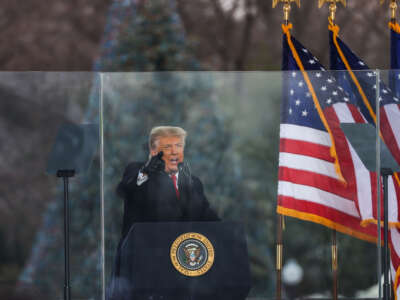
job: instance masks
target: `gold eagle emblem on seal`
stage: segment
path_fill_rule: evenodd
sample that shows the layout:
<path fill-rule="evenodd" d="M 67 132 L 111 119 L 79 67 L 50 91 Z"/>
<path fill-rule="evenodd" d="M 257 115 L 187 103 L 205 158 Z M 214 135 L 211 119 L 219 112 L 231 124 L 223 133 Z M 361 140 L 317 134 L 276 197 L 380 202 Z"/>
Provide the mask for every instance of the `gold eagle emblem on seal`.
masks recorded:
<path fill-rule="evenodd" d="M 209 271 L 213 264 L 215 255 L 214 248 L 211 242 L 203 235 L 198 233 L 190 232 L 181 235 L 173 242 L 170 251 L 171 262 L 177 271 L 186 276 L 194 277 L 195 276 L 200 276 Z"/>

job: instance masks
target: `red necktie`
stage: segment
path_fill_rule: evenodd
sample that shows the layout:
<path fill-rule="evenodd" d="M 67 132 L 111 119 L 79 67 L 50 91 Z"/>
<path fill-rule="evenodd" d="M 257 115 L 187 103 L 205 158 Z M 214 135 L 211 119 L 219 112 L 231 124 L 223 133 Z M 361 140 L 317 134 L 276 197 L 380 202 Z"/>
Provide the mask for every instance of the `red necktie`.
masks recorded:
<path fill-rule="evenodd" d="M 175 174 L 173 174 L 172 173 L 171 178 L 173 182 L 175 191 L 178 199 L 179 199 L 179 192 L 177 186 L 177 178 Z"/>

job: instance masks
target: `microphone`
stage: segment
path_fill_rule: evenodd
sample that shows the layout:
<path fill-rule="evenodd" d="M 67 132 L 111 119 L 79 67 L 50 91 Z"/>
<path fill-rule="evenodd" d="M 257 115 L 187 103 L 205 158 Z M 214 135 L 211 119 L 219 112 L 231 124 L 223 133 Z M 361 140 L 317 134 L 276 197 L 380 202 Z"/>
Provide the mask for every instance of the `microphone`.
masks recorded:
<path fill-rule="evenodd" d="M 188 163 L 184 162 L 182 162 L 178 164 L 179 177 L 181 175 L 188 180 L 188 183 L 191 187 L 192 183 L 192 180 L 191 171 Z"/>

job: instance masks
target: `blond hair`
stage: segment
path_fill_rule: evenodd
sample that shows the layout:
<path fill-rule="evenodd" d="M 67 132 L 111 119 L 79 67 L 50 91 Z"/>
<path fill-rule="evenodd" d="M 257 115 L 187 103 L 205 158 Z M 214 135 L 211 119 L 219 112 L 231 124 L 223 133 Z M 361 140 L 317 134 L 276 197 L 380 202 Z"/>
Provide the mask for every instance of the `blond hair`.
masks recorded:
<path fill-rule="evenodd" d="M 182 138 L 184 145 L 187 134 L 186 132 L 183 128 L 174 126 L 158 126 L 152 128 L 150 133 L 149 140 L 149 149 L 152 150 L 156 148 L 157 147 L 156 143 L 159 138 L 164 137 L 178 137 Z"/>

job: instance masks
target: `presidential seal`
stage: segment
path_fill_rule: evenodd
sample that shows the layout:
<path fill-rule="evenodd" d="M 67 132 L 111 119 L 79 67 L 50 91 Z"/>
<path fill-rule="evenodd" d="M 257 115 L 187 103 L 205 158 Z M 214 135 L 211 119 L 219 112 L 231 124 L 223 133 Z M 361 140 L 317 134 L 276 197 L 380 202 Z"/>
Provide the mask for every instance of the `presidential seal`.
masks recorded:
<path fill-rule="evenodd" d="M 204 274 L 212 267 L 214 260 L 214 255 L 215 255 L 213 246 L 209 240 L 202 234 L 190 232 L 180 235 L 173 243 L 170 250 L 170 256 L 173 266 L 182 274 L 188 276 L 199 276 Z"/>

